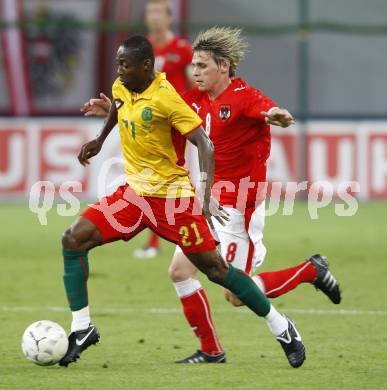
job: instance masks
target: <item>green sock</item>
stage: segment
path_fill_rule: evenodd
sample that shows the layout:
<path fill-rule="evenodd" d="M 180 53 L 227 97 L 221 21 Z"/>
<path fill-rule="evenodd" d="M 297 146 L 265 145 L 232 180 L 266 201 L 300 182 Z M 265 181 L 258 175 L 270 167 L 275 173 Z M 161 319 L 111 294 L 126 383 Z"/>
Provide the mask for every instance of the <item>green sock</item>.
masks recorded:
<path fill-rule="evenodd" d="M 252 279 L 246 274 L 236 269 L 231 265 L 229 263 L 229 271 L 224 286 L 237 296 L 240 301 L 241 301 L 259 316 L 264 317 L 269 313 L 270 309 L 270 302 L 260 289 L 256 285 Z"/>
<path fill-rule="evenodd" d="M 63 249 L 64 265 L 64 283 L 69 304 L 72 311 L 80 310 L 88 305 L 88 298 L 87 283 L 89 272 L 89 268 L 87 252 L 83 251 L 70 251 Z"/>

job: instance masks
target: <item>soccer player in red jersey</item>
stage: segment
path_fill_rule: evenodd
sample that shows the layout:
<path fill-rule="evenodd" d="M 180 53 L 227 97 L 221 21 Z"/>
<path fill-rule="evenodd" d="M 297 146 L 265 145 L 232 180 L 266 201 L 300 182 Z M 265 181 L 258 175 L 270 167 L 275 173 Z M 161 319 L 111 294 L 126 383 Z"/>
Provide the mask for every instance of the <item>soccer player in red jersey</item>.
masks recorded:
<path fill-rule="evenodd" d="M 95 247 L 119 240 L 128 240 L 147 227 L 181 247 L 185 256 L 212 281 L 229 290 L 258 316 L 264 317 L 270 330 L 282 347 L 290 365 L 295 368 L 301 366 L 305 359 L 305 348 L 293 322 L 279 313 L 247 274 L 226 263 L 216 249 L 216 244 L 207 224 L 213 225 L 212 217 L 220 222 L 227 217 L 222 207 L 213 207 L 211 196 L 214 172 L 213 145 L 201 125 L 202 120 L 183 100 L 167 80 L 164 73 L 154 73 L 154 56 L 151 44 L 144 36 L 134 36 L 124 41 L 117 51 L 117 78 L 112 87 L 113 102 L 100 134 L 82 147 L 78 157 L 80 164 L 87 165 L 92 157 L 99 153 L 106 139 L 114 127 L 119 124 L 120 140 L 125 161 L 126 183 L 113 193 L 86 209 L 70 228 L 65 233 L 62 240 L 64 263 L 64 283 L 73 318 L 67 353 L 60 362 L 63 367 L 75 362 L 89 346 L 97 343 L 100 337 L 97 329 L 90 321 L 87 286 L 89 269 L 88 258 L 89 251 Z M 202 210 L 193 207 L 198 204 L 184 162 L 186 138 L 198 148 L 202 177 L 207 177 L 199 189 L 202 196 Z M 193 358 L 198 362 L 205 361 L 203 355 Z"/>
<path fill-rule="evenodd" d="M 213 193 L 219 197 L 220 203 L 228 213 L 230 219 L 223 225 L 214 220 L 215 230 L 219 238 L 222 256 L 228 263 L 249 274 L 255 271 L 263 262 L 266 252 L 263 242 L 263 235 L 265 208 L 264 201 L 264 184 L 266 180 L 266 162 L 270 154 L 270 125 L 286 127 L 294 123 L 292 115 L 285 109 L 279 108 L 275 102 L 240 78 L 234 77 L 239 62 L 244 55 L 247 43 L 241 36 L 241 30 L 215 27 L 201 33 L 193 43 L 193 76 L 197 87 L 183 94 L 183 98 L 196 112 L 202 118 L 206 132 L 214 144 L 215 171 Z M 195 276 L 197 272 L 182 253 L 181 249 L 177 246 L 169 271 L 169 275 L 180 298 L 185 316 L 201 343 L 201 349 L 192 355 L 180 361 L 182 363 L 194 363 L 199 355 L 209 362 L 213 362 L 224 357 L 224 353 L 218 341 L 211 318 L 209 305 L 201 285 Z M 321 290 L 335 303 L 339 303 L 341 299 L 339 285 L 329 271 L 325 257 L 318 255 L 314 255 L 297 266 L 282 270 L 257 274 L 253 278 L 258 287 L 269 297 L 277 297 L 288 292 L 304 282 L 312 283 Z M 243 304 L 227 288 L 224 295 L 235 307 Z"/>

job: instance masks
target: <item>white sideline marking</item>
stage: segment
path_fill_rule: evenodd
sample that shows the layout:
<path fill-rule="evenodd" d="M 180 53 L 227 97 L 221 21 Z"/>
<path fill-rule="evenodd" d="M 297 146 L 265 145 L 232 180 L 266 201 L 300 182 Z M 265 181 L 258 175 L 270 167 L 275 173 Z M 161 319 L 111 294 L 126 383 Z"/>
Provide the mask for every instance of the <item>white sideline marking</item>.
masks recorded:
<path fill-rule="evenodd" d="M 331 310 L 317 309 L 305 309 L 289 308 L 284 310 L 285 313 L 293 313 L 311 315 L 357 316 L 387 316 L 387 311 L 379 310 L 368 310 L 346 309 Z M 97 308 L 92 310 L 92 314 L 118 314 L 122 313 L 143 314 L 168 314 L 181 313 L 181 307 L 165 307 L 163 308 L 145 308 L 141 309 L 135 308 Z M 65 307 L 51 306 L 16 306 L 12 307 L 8 306 L 1 306 L 0 311 L 3 312 L 69 312 L 69 308 Z M 229 309 L 212 310 L 216 313 L 241 313 L 246 314 L 251 312 L 246 308 L 231 308 Z"/>

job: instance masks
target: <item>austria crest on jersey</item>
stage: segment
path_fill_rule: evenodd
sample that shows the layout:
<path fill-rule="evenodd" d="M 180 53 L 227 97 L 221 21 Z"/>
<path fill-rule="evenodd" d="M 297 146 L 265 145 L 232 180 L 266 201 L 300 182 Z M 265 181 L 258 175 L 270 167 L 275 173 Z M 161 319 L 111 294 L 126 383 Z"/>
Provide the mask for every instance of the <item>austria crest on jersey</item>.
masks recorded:
<path fill-rule="evenodd" d="M 221 120 L 225 122 L 226 121 L 230 118 L 231 114 L 231 105 L 227 104 L 223 104 L 225 105 L 221 105 L 219 111 L 219 116 Z"/>

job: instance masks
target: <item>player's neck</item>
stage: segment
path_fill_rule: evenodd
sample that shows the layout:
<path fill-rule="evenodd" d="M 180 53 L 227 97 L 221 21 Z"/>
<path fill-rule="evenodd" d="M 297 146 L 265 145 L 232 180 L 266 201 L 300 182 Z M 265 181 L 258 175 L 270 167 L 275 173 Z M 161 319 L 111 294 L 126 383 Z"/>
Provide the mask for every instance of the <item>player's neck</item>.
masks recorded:
<path fill-rule="evenodd" d="M 149 77 L 140 87 L 136 88 L 136 90 L 130 90 L 130 92 L 138 94 L 140 94 L 143 92 L 151 85 L 155 78 L 155 73 L 151 73 Z"/>
<path fill-rule="evenodd" d="M 158 48 L 162 48 L 174 38 L 174 35 L 172 31 L 168 29 L 169 30 L 158 31 L 152 32 L 149 34 L 153 45 Z"/>
<path fill-rule="evenodd" d="M 228 79 L 221 80 L 217 83 L 216 84 L 211 90 L 207 92 L 210 100 L 212 101 L 216 99 L 218 97 L 227 89 L 231 82 L 231 80 L 230 78 L 226 78 Z"/>

